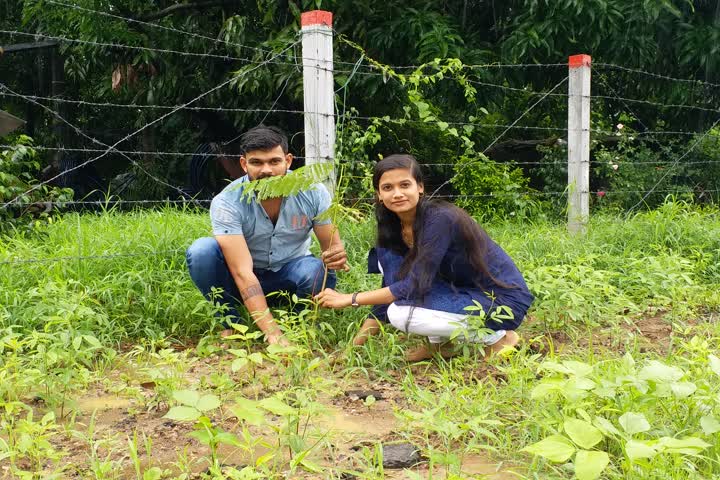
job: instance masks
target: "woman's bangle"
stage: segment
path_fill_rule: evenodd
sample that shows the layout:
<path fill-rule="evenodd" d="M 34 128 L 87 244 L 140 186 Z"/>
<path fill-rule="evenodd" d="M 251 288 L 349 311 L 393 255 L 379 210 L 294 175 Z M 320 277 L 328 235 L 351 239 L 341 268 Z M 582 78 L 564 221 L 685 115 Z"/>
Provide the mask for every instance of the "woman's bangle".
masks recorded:
<path fill-rule="evenodd" d="M 351 301 L 351 306 L 354 308 L 356 308 L 360 306 L 358 302 L 357 301 L 357 297 L 359 293 L 360 292 L 355 292 L 352 294 Z"/>

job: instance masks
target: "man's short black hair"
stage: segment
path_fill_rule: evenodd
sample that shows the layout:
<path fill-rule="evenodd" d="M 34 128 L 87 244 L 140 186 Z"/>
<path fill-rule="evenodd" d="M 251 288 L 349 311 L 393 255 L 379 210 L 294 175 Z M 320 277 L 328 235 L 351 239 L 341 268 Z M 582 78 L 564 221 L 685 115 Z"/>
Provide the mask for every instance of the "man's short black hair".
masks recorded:
<path fill-rule="evenodd" d="M 244 156 L 247 152 L 259 150 L 264 151 L 272 150 L 278 146 L 281 146 L 284 153 L 288 154 L 288 141 L 287 137 L 283 131 L 277 127 L 260 125 L 247 131 L 241 136 L 240 147 L 240 154 Z"/>

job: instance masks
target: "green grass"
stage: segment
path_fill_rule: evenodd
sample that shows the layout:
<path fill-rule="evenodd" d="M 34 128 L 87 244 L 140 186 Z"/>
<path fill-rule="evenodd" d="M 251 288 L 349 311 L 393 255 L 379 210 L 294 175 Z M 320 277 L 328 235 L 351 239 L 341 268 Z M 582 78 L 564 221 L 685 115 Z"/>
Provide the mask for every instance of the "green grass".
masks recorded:
<path fill-rule="evenodd" d="M 242 389 L 252 387 L 310 417 L 317 414 L 303 406 L 340 390 L 346 382 L 388 382 L 404 400 L 397 408 L 398 434 L 419 446 L 433 469 L 444 467 L 442 478 L 469 478 L 461 471 L 466 457 L 481 454 L 506 463 L 503 468 L 531 478 L 592 478 L 574 468 L 578 450 L 591 451 L 596 462 L 609 459 L 603 478 L 708 478 L 720 475 L 720 387 L 720 361 L 711 355 L 720 347 L 720 334 L 714 322 L 720 305 L 720 212 L 669 202 L 657 210 L 626 218 L 596 215 L 584 236 L 567 235 L 564 225 L 544 222 L 485 225 L 490 235 L 517 261 L 537 299 L 520 333 L 528 340 L 521 352 L 503 361 L 486 362 L 472 348 L 462 358 L 407 370 L 402 359 L 403 341 L 391 329 L 359 349 L 347 345 L 368 310 L 320 311 L 319 315 L 288 315 L 280 320 L 294 329 L 287 333 L 303 348 L 287 361 L 273 351 L 252 357 L 257 367 L 243 366 L 239 376 L 229 367 L 235 359 L 260 349 L 257 343 L 242 341 L 231 356 L 218 348 L 216 309 L 197 292 L 185 269 L 184 251 L 194 239 L 210 233 L 207 211 L 172 210 L 70 214 L 31 233 L 7 235 L 0 243 L 0 263 L 0 275 L 0 404 L 6 405 L 0 421 L 0 459 L 5 451 L 17 471 L 24 465 L 61 464 L 56 452 L 42 443 L 45 438 L 60 438 L 60 418 L 28 418 L 26 406 L 39 398 L 59 416 L 75 411 L 74 400 L 99 386 L 140 401 L 141 410 L 168 409 L 180 388 L 212 391 L 224 405 L 236 401 Z M 356 291 L 378 287 L 380 277 L 366 274 L 365 256 L 374 239 L 373 221 L 340 224 L 353 269 L 339 275 L 339 291 Z M 295 463 L 256 466 L 262 478 L 272 478 L 285 468 L 309 471 L 300 452 L 308 439 L 298 438 L 293 417 L 276 433 L 279 450 L 297 449 Z M 644 317 L 655 317 L 673 331 L 661 346 L 644 340 L 634 324 Z M 382 476 L 376 452 L 369 448 L 353 469 L 373 478 Z M 556 462 L 540 440 L 564 438 L 567 457 Z M 191 364 L 212 358 L 212 371 L 197 384 L 188 376 Z M 576 436 L 572 422 L 600 435 L 596 443 Z M 645 420 L 649 428 L 628 428 L 626 413 Z M 154 381 L 154 397 L 143 397 L 138 383 Z M 336 478 L 337 469 L 329 468 L 305 478 Z M 319 436 L 316 447 L 333 451 L 330 440 Z M 226 413 L 210 417 L 228 430 Z M 643 452 L 653 457 L 629 459 L 628 452 Z M 92 457 L 97 472 L 106 467 L 101 458 Z M 581 452 L 577 464 L 593 465 Z M 23 442 L 13 431 L 28 433 Z M 135 478 L 97 475 L 91 478 Z M 265 365 L 278 365 L 274 373 Z"/>

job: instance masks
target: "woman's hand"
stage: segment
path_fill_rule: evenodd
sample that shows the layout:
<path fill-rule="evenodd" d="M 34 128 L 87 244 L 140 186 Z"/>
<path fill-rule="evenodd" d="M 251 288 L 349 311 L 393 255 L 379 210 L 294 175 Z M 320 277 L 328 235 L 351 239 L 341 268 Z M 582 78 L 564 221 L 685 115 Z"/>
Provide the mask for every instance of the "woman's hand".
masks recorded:
<path fill-rule="evenodd" d="M 352 294 L 343 294 L 329 288 L 326 289 L 313 298 L 318 302 L 320 306 L 327 308 L 332 308 L 337 309 L 351 306 L 352 298 Z"/>

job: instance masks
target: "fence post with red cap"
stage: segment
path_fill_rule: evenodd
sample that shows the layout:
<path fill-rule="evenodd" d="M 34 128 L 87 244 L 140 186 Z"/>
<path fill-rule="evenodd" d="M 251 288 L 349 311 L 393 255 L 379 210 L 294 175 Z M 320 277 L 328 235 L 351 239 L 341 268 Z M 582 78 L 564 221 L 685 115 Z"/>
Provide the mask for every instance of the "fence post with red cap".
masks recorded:
<path fill-rule="evenodd" d="M 572 233 L 584 233 L 589 219 L 589 199 L 590 101 L 591 57 L 587 55 L 574 55 L 569 57 L 568 111 L 568 230 Z"/>
<path fill-rule="evenodd" d="M 334 164 L 335 129 L 334 104 L 333 49 L 332 13 L 320 10 L 301 13 L 304 105 L 304 129 L 306 165 L 329 162 Z M 335 176 L 334 172 L 325 185 L 334 193 Z"/>

